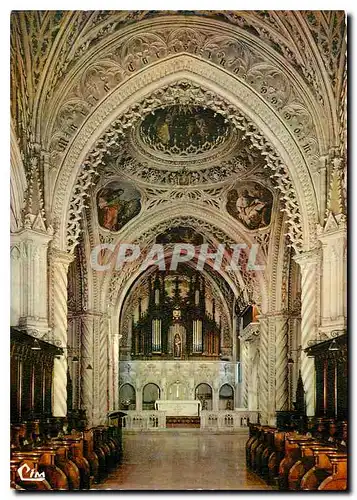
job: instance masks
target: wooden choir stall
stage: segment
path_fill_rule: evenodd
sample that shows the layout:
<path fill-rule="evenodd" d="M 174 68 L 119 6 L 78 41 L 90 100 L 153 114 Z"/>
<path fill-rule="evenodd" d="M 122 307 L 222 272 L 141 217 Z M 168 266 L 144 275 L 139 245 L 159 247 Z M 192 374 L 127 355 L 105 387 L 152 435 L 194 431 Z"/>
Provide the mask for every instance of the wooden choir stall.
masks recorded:
<path fill-rule="evenodd" d="M 316 413 L 314 417 L 305 417 L 304 412 L 304 404 L 301 394 L 297 394 L 298 409 L 293 412 L 278 412 L 277 419 L 277 427 L 255 424 L 250 424 L 250 435 L 246 445 L 246 466 L 265 479 L 274 489 L 294 491 L 311 491 L 318 490 L 343 491 L 348 489 L 347 474 L 348 449 L 347 428 L 348 375 L 347 342 L 347 334 L 341 334 L 328 340 L 314 344 L 306 349 L 307 356 L 314 358 L 316 381 Z M 303 390 L 301 377 L 299 388 Z"/>
<path fill-rule="evenodd" d="M 13 489 L 34 491 L 55 490 L 88 490 L 95 483 L 102 481 L 111 470 L 120 464 L 122 454 L 121 417 L 126 414 L 119 412 L 112 412 L 108 417 L 108 425 L 88 427 L 84 410 L 79 409 L 70 411 L 66 418 L 57 418 L 52 416 L 52 386 L 54 357 L 63 355 L 63 350 L 49 343 L 31 336 L 19 329 L 11 328 L 11 431 L 10 484 Z"/>
<path fill-rule="evenodd" d="M 54 357 L 63 354 L 63 350 L 49 343 L 31 336 L 12 327 L 11 332 L 11 422 L 18 422 L 25 420 L 36 418 L 51 417 L 52 376 L 54 361 Z"/>

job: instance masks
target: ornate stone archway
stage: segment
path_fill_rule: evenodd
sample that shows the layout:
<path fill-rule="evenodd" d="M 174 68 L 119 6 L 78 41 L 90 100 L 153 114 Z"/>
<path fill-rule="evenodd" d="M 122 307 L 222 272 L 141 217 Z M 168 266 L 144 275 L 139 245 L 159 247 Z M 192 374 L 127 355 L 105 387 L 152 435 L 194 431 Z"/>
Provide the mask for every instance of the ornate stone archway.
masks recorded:
<path fill-rule="evenodd" d="M 66 155 L 56 182 L 55 195 L 53 206 L 53 217 L 61 221 L 67 220 L 67 224 L 60 223 L 56 244 L 62 248 L 67 248 L 68 214 L 68 210 L 72 210 L 72 217 L 78 220 L 84 202 L 86 189 L 90 184 L 92 175 L 101 163 L 102 156 L 111 144 L 144 113 L 164 104 L 165 99 L 161 90 L 155 91 L 155 87 L 168 88 L 180 81 L 193 82 L 197 89 L 207 89 L 203 98 L 207 105 L 217 109 L 248 135 L 254 144 L 266 157 L 267 166 L 271 169 L 286 202 L 286 209 L 290 216 L 289 221 L 292 242 L 297 248 L 302 247 L 309 248 L 315 239 L 315 228 L 318 216 L 315 192 L 308 166 L 297 142 L 283 123 L 256 92 L 248 88 L 232 76 L 228 76 L 222 69 L 188 55 L 180 55 L 147 68 L 108 96 L 85 123 L 75 137 Z M 79 227 L 75 225 L 69 243 L 70 248 L 76 244 L 75 238 Z M 92 147 L 96 140 L 98 145 Z M 195 101 L 194 93 L 191 98 Z"/>
<path fill-rule="evenodd" d="M 292 242 L 297 251 L 313 243 L 315 236 L 315 224 L 318 216 L 315 200 L 314 189 L 306 162 L 298 144 L 291 133 L 261 97 L 221 69 L 188 55 L 179 55 L 144 70 L 107 97 L 85 123 L 76 136 L 67 153 L 56 184 L 56 194 L 53 206 L 53 214 L 60 220 L 69 222 L 60 225 L 55 244 L 65 249 L 73 249 L 76 244 L 80 230 L 81 212 L 92 177 L 96 170 L 101 164 L 104 154 L 131 125 L 144 113 L 161 106 L 176 95 L 180 98 L 187 98 L 194 102 L 204 102 L 227 118 L 250 139 L 252 143 L 266 158 L 267 165 L 276 179 L 283 196 L 289 223 Z M 188 216 L 197 211 L 193 203 L 191 210 L 185 209 Z M 179 87 L 184 83 L 184 91 Z M 272 333 L 265 338 L 271 338 Z"/>
<path fill-rule="evenodd" d="M 175 225 L 183 224 L 203 233 L 216 245 L 220 243 L 228 245 L 238 242 L 247 244 L 248 250 L 255 241 L 243 233 L 237 235 L 237 228 L 233 221 L 231 225 L 227 225 L 227 221 L 214 210 L 208 210 L 194 204 L 180 203 L 170 212 L 161 207 L 143 220 L 138 219 L 137 223 L 129 228 L 125 228 L 111 244 L 122 241 L 144 245 L 143 249 L 155 240 L 155 234 Z M 100 285 L 102 291 L 99 308 L 108 315 L 109 323 L 104 323 L 99 336 L 106 342 L 106 329 L 109 325 L 109 335 L 113 348 L 111 365 L 114 369 L 112 380 L 113 384 L 113 399 L 115 403 L 117 396 L 117 383 L 118 375 L 116 371 L 119 361 L 119 337 L 121 333 L 118 327 L 124 303 L 130 289 L 142 273 L 140 267 L 144 259 L 144 254 L 141 258 L 114 274 L 110 272 L 105 273 Z M 248 254 L 240 260 L 242 267 L 242 272 L 225 270 L 225 263 L 217 272 L 230 288 L 236 300 L 244 298 L 245 304 L 254 299 L 265 312 L 269 303 L 266 280 L 263 272 L 254 272 L 246 269 Z M 237 324 L 234 312 L 232 310 L 232 332 L 236 332 Z M 266 260 L 262 254 L 258 254 L 258 261 L 263 264 Z M 99 372 L 104 372 L 104 365 Z"/>

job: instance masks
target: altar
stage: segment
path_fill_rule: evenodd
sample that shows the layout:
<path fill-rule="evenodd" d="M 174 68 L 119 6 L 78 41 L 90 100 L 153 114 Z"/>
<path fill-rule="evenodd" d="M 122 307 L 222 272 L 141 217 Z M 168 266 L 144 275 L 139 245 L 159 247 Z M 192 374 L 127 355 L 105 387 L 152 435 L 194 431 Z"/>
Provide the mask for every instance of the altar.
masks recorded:
<path fill-rule="evenodd" d="M 156 400 L 155 403 L 155 410 L 165 411 L 167 416 L 199 416 L 201 408 L 201 402 L 197 400 Z"/>

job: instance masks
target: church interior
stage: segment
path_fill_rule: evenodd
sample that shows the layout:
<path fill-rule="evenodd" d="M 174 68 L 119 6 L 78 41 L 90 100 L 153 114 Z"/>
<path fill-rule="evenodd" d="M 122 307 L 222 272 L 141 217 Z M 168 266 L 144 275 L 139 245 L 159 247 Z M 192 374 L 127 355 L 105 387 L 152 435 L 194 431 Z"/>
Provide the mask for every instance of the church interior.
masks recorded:
<path fill-rule="evenodd" d="M 347 490 L 348 435 L 347 282 L 347 123 L 346 17 L 343 11 L 97 11 L 14 11 L 11 15 L 11 180 L 10 186 L 11 274 L 11 451 L 10 468 L 11 488 L 19 490 L 183 490 L 187 489 L 307 491 L 316 490 Z"/>

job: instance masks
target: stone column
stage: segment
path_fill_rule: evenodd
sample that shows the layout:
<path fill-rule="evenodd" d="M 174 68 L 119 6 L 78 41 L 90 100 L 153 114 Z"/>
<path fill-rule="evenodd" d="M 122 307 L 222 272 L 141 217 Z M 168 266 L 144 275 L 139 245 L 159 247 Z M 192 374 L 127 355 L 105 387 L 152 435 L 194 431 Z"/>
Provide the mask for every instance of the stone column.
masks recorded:
<path fill-rule="evenodd" d="M 68 344 L 73 350 L 73 355 L 80 357 L 81 341 L 81 313 L 69 313 L 68 318 Z M 73 399 L 72 398 L 73 409 L 79 409 L 81 406 L 80 394 L 81 388 L 80 389 L 81 381 L 81 365 L 78 361 L 78 363 L 69 362 L 69 370 L 72 381 L 72 387 L 73 391 L 72 395 Z"/>
<path fill-rule="evenodd" d="M 258 319 L 260 327 L 260 349 L 259 372 L 259 409 L 261 416 L 261 423 L 268 423 L 269 399 L 269 324 L 268 317 L 261 315 Z"/>
<path fill-rule="evenodd" d="M 237 361 L 237 317 L 235 313 L 236 312 L 233 312 L 232 318 L 232 322 L 233 342 L 232 347 L 233 353 L 232 351 L 233 356 L 232 357 L 232 361 L 235 362 Z"/>
<path fill-rule="evenodd" d="M 115 347 L 117 344 L 117 333 L 113 330 L 112 325 L 112 321 L 113 313 L 109 311 L 103 315 L 103 322 L 105 322 L 108 340 L 107 352 L 108 360 L 108 393 L 109 401 L 108 399 L 109 412 L 119 408 L 117 407 L 118 398 L 118 381 L 115 389 L 114 384 L 114 383 L 115 373 L 114 375 L 115 367 L 115 362 L 118 361 L 115 355 Z"/>
<path fill-rule="evenodd" d="M 293 409 L 293 404 L 296 400 L 297 383 L 301 366 L 301 318 L 300 311 L 298 315 L 294 314 L 290 319 L 290 344 L 289 355 L 292 359 L 294 363 L 290 366 L 289 373 L 290 377 L 289 378 L 289 409 Z"/>
<path fill-rule="evenodd" d="M 93 370 L 88 369 L 88 365 L 93 366 L 93 353 L 94 341 L 93 318 L 92 314 L 82 314 L 81 321 L 81 407 L 86 410 L 86 417 L 90 426 L 93 422 L 93 397 L 94 393 Z"/>
<path fill-rule="evenodd" d="M 29 330 L 35 330 L 40 337 L 48 333 L 48 286 L 47 273 L 48 263 L 47 259 L 48 245 L 52 238 L 52 232 L 29 229 L 25 229 L 17 233 L 11 234 L 11 326 L 21 326 Z"/>
<path fill-rule="evenodd" d="M 237 346 L 239 339 L 238 341 L 237 333 L 238 329 L 237 324 L 238 320 L 235 311 L 235 307 L 233 307 L 232 320 L 233 343 L 233 353 L 232 360 L 235 366 L 234 367 L 234 401 L 233 403 L 234 407 L 238 407 L 238 398 L 239 390 L 238 371 L 237 366 L 238 358 L 238 353 L 237 355 L 238 350 Z"/>
<path fill-rule="evenodd" d="M 95 359 L 95 364 L 99 372 L 99 376 L 96 382 L 99 386 L 95 388 L 98 395 L 98 408 L 94 408 L 97 410 L 97 417 L 100 424 L 104 424 L 107 418 L 107 414 L 109 410 L 109 397 L 108 376 L 109 372 L 108 343 L 109 335 L 107 318 L 102 315 L 98 318 L 99 331 L 95 330 L 95 337 L 98 331 L 99 336 L 98 341 L 99 353 L 98 360 Z"/>
<path fill-rule="evenodd" d="M 69 264 L 73 261 L 73 256 L 65 252 L 54 249 L 51 249 L 50 259 L 51 271 L 51 317 L 53 329 L 53 335 L 55 339 L 64 350 L 64 354 L 54 360 L 54 367 L 52 397 L 53 405 L 53 415 L 59 417 L 63 417 L 67 415 L 67 284 L 68 278 L 67 274 Z"/>
<path fill-rule="evenodd" d="M 248 369 L 249 357 L 249 344 L 241 338 L 241 382 L 240 386 L 241 390 L 240 399 L 240 406 L 243 408 L 248 408 L 248 381 L 249 373 Z"/>
<path fill-rule="evenodd" d="M 253 338 L 253 339 L 249 341 L 248 346 L 249 371 L 248 386 L 248 410 L 258 410 L 258 390 L 259 368 L 259 360 L 258 340 Z"/>
<path fill-rule="evenodd" d="M 111 349 L 112 351 L 112 361 L 113 365 L 112 372 L 112 380 L 113 402 L 113 409 L 119 409 L 119 346 L 121 335 L 115 333 L 111 335 L 112 343 Z"/>
<path fill-rule="evenodd" d="M 215 383 L 212 388 L 212 410 L 215 411 L 219 411 L 219 388 Z"/>
<path fill-rule="evenodd" d="M 294 258 L 299 265 L 301 270 L 301 340 L 302 344 L 301 361 L 301 372 L 305 393 L 306 411 L 308 416 L 313 416 L 315 413 L 315 380 L 314 359 L 307 357 L 304 350 L 308 345 L 309 341 L 316 340 L 320 313 L 319 303 L 320 299 L 320 267 L 321 259 L 319 250 L 301 253 Z"/>
<path fill-rule="evenodd" d="M 108 335 L 107 322 L 105 317 L 102 313 L 94 311 L 87 311 L 82 317 L 81 367 L 82 387 L 82 394 L 81 398 L 83 406 L 86 408 L 88 421 L 91 425 L 100 425 L 106 422 L 109 405 L 108 380 L 109 363 L 108 356 Z M 88 369 L 88 365 L 91 365 L 92 369 Z"/>
<path fill-rule="evenodd" d="M 140 386 L 136 388 L 136 411 L 141 411 L 142 409 L 142 392 L 143 388 L 140 384 Z"/>
<path fill-rule="evenodd" d="M 108 343 L 107 347 L 108 367 L 108 375 L 107 379 L 108 387 L 108 411 L 112 411 L 115 409 L 114 396 L 114 379 L 113 375 L 114 373 L 113 358 L 114 358 L 113 345 L 115 340 L 113 335 L 110 332 L 109 325 L 108 328 Z M 107 325 L 109 322 L 107 319 Z"/>
<path fill-rule="evenodd" d="M 242 402 L 241 407 L 256 410 L 258 406 L 258 394 L 259 364 L 259 346 L 260 324 L 254 321 L 241 331 L 240 338 L 241 340 L 243 369 Z"/>
<path fill-rule="evenodd" d="M 346 329 L 347 283 L 347 238 L 346 225 L 344 221 L 337 223 L 337 218 L 331 214 L 324 229 L 318 237 L 322 243 L 322 275 L 321 298 L 321 325 L 319 329 L 320 333 L 324 335 L 330 336 L 332 331 L 337 330 L 342 331 Z"/>
<path fill-rule="evenodd" d="M 289 321 L 289 317 L 285 315 L 280 315 L 270 319 L 275 321 L 275 329 L 276 333 L 275 338 L 275 349 L 276 353 L 275 360 L 275 410 L 281 411 L 288 410 L 289 402 L 289 382 L 288 359 Z"/>

